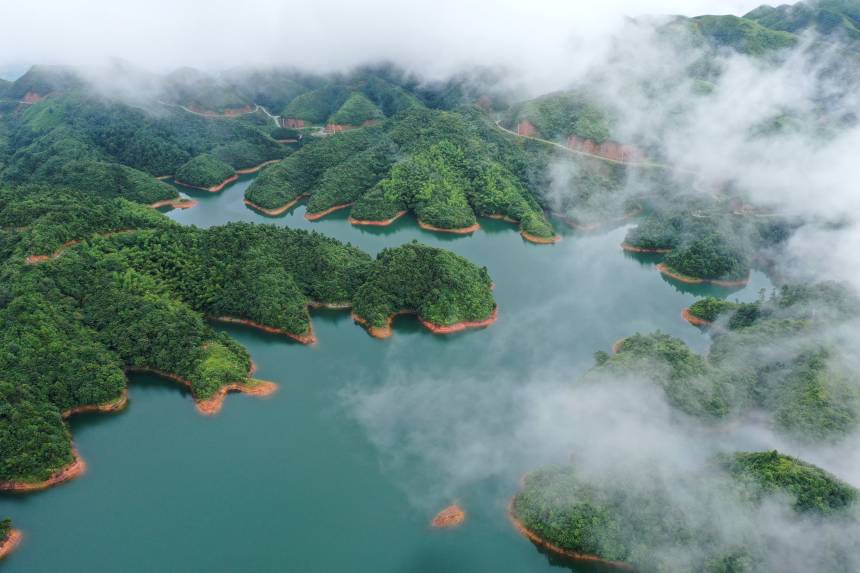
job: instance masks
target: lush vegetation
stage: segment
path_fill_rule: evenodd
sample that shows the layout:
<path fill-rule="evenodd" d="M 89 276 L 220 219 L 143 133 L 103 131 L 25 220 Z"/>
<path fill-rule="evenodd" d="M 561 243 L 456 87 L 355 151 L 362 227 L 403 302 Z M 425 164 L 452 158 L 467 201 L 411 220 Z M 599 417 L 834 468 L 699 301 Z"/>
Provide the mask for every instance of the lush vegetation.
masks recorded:
<path fill-rule="evenodd" d="M 0 383 L 0 480 L 39 481 L 72 461 L 71 440 L 62 412 L 83 405 L 108 403 L 120 397 L 126 385 L 125 371 L 142 369 L 169 373 L 186 381 L 196 399 L 207 399 L 227 383 L 248 383 L 249 356 L 241 346 L 206 323 L 205 317 L 231 316 L 271 326 L 299 336 L 310 333 L 310 303 L 351 304 L 361 316 L 374 323 L 393 309 L 414 308 L 426 319 L 441 324 L 486 318 L 494 307 L 487 271 L 446 252 L 415 244 L 385 251 L 376 260 L 355 248 L 314 233 L 262 225 L 234 224 L 205 230 L 179 226 L 153 210 L 122 199 L 102 199 L 85 193 L 28 187 L 0 192 L 0 254 L 0 368 L 5 372 Z M 47 254 L 65 244 L 57 257 L 33 264 L 24 261 L 29 254 Z"/>
<path fill-rule="evenodd" d="M 544 540 L 569 551 L 627 563 L 644 572 L 702 571 L 712 573 L 767 571 L 767 552 L 774 551 L 792 552 L 791 541 L 766 538 L 763 532 L 770 515 L 764 507 L 764 502 L 794 508 L 800 521 L 810 513 L 842 519 L 843 527 L 857 529 L 853 505 L 857 497 L 856 490 L 813 465 L 773 452 L 720 455 L 714 463 L 691 474 L 645 480 L 632 484 L 624 475 L 598 480 L 573 467 L 548 467 L 529 474 L 511 506 L 512 513 L 524 526 Z M 853 551 L 851 542 L 833 540 L 831 545 L 820 548 L 822 558 L 845 558 Z M 725 520 L 744 531 L 742 535 L 726 534 Z"/>
<path fill-rule="evenodd" d="M 766 413 L 773 428 L 785 436 L 800 442 L 840 441 L 860 426 L 860 381 L 845 361 L 848 351 L 823 335 L 825 329 L 860 315 L 860 300 L 844 285 L 824 283 L 811 286 L 785 286 L 768 298 L 755 303 L 737 304 L 708 298 L 692 306 L 691 312 L 697 316 L 726 326 L 713 332 L 714 341 L 707 359 L 694 354 L 680 341 L 661 333 L 631 336 L 621 343 L 615 356 L 599 355 L 598 366 L 586 377 L 593 379 L 623 376 L 645 379 L 662 386 L 670 403 L 684 413 L 705 419 L 716 420 L 740 416 L 753 411 Z"/>
<path fill-rule="evenodd" d="M 6 518 L 7 519 L 0 520 L 0 543 L 4 542 L 9 536 L 12 530 L 12 523 L 10 519 Z"/>
<path fill-rule="evenodd" d="M 735 480 L 744 486 L 745 493 L 757 500 L 780 491 L 793 497 L 793 506 L 796 511 L 807 512 L 831 513 L 842 510 L 854 504 L 859 496 L 857 490 L 816 466 L 788 456 L 782 455 L 775 451 L 767 452 L 739 453 L 722 457 L 719 461 Z"/>
<path fill-rule="evenodd" d="M 369 99 L 364 95 L 360 93 L 353 93 L 335 113 L 329 117 L 327 123 L 345 125 L 351 125 L 356 126 L 368 121 L 378 120 L 384 117 L 380 109 Z"/>
<path fill-rule="evenodd" d="M 535 165 L 528 153 L 516 144 L 491 136 L 497 134 L 487 127 L 485 118 L 467 113 L 442 112 L 416 107 L 379 126 L 361 128 L 312 142 L 261 175 L 247 190 L 246 197 L 255 204 L 268 209 L 278 208 L 302 196 L 309 196 L 309 212 L 316 213 L 338 204 L 353 203 L 352 217 L 364 220 L 386 220 L 403 210 L 413 210 L 423 222 L 443 229 L 459 229 L 475 224 L 479 215 L 505 217 L 519 223 L 522 230 L 538 237 L 553 237 L 554 231 L 529 186 L 529 170 Z"/>
<path fill-rule="evenodd" d="M 491 293 L 492 283 L 486 268 L 478 268 L 457 255 L 413 242 L 394 249 L 385 249 L 377 256 L 377 261 L 366 282 L 357 290 L 354 312 L 373 326 L 384 326 L 392 315 L 404 310 L 417 312 L 420 317 L 436 325 L 445 326 L 465 321 L 480 321 L 489 317 L 496 306 Z"/>
<path fill-rule="evenodd" d="M 234 175 L 234 170 L 230 165 L 219 159 L 208 154 L 202 154 L 190 160 L 184 164 L 176 171 L 175 179 L 184 183 L 198 187 L 209 188 L 217 185 Z"/>
<path fill-rule="evenodd" d="M 507 114 L 503 122 L 513 130 L 520 121 L 528 121 L 534 126 L 542 137 L 549 139 L 563 139 L 574 136 L 602 143 L 610 139 L 614 120 L 607 111 L 594 103 L 592 99 L 585 94 L 577 92 L 556 92 L 513 106 Z"/>

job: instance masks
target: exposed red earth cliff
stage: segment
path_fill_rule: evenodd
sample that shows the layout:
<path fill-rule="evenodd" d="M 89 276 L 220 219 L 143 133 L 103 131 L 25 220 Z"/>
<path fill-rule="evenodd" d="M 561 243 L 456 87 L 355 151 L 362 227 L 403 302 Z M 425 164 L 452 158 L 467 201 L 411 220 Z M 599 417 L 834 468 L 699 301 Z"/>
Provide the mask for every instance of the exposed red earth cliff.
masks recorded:
<path fill-rule="evenodd" d="M 20 543 L 23 538 L 23 534 L 18 530 L 12 529 L 5 540 L 0 541 L 0 560 L 1 560 L 8 556 Z"/>
<path fill-rule="evenodd" d="M 466 513 L 461 507 L 456 504 L 452 504 L 439 512 L 433 519 L 430 524 L 433 528 L 453 528 L 462 524 L 466 517 Z"/>
<path fill-rule="evenodd" d="M 350 207 L 354 204 L 351 202 L 335 205 L 321 212 L 317 213 L 306 213 L 305 216 L 306 220 L 314 221 L 318 220 L 336 211 Z"/>
<path fill-rule="evenodd" d="M 599 144 L 592 140 L 583 138 L 573 135 L 567 139 L 566 144 L 569 149 L 586 153 L 619 162 L 642 162 L 645 158 L 644 154 L 635 146 L 608 141 Z"/>
<path fill-rule="evenodd" d="M 301 129 L 307 127 L 305 120 L 293 118 L 281 118 L 282 127 L 286 128 Z"/>
<path fill-rule="evenodd" d="M 594 562 L 615 567 L 622 570 L 633 571 L 633 567 L 627 563 L 623 562 L 605 560 L 596 555 L 579 553 L 562 548 L 542 538 L 538 535 L 530 530 L 520 521 L 513 515 L 512 502 L 508 504 L 507 513 L 509 519 L 518 532 L 536 545 L 556 554 L 573 560 Z"/>
<path fill-rule="evenodd" d="M 234 174 L 215 186 L 209 187 L 208 188 L 194 185 L 175 179 L 174 182 L 179 185 L 190 188 L 207 191 L 212 193 L 216 193 L 221 191 L 228 185 L 238 180 L 240 175 L 234 173 Z"/>
<path fill-rule="evenodd" d="M 32 91 L 26 93 L 20 102 L 31 104 L 36 103 L 44 99 L 47 96 Z"/>
<path fill-rule="evenodd" d="M 437 325 L 425 320 L 413 310 L 401 310 L 389 316 L 385 325 L 380 327 L 370 325 L 367 320 L 357 315 L 353 312 L 352 317 L 355 322 L 365 327 L 371 336 L 380 339 L 385 339 L 392 336 L 392 324 L 395 318 L 402 315 L 416 315 L 420 323 L 426 328 L 435 334 L 442 335 L 451 334 L 474 328 L 484 328 L 493 324 L 498 319 L 498 310 L 496 307 L 488 318 L 480 321 L 465 321 L 445 326 Z"/>
<path fill-rule="evenodd" d="M 259 323 L 246 319 L 226 316 L 214 317 L 210 316 L 209 319 L 214 321 L 226 323 L 239 324 L 260 330 L 264 332 L 286 336 L 303 344 L 313 344 L 317 342 L 311 324 L 306 334 L 295 334 L 284 329 L 270 326 Z"/>
<path fill-rule="evenodd" d="M 623 338 L 618 340 L 612 345 L 611 350 L 613 354 L 617 354 L 620 351 L 621 347 L 626 339 L 627 338 Z"/>
<path fill-rule="evenodd" d="M 746 286 L 750 282 L 750 277 L 742 279 L 736 280 L 705 279 L 683 275 L 672 270 L 662 263 L 655 266 L 663 275 L 683 283 L 690 284 L 711 284 L 717 286 L 729 288 Z"/>
<path fill-rule="evenodd" d="M 400 218 L 407 214 L 408 210 L 402 210 L 394 216 L 388 219 L 379 221 L 369 220 L 363 220 L 355 219 L 350 216 L 348 220 L 352 225 L 361 226 L 371 226 L 384 227 L 390 225 Z"/>
<path fill-rule="evenodd" d="M 528 137 L 539 137 L 540 134 L 533 124 L 527 120 L 522 120 L 517 124 L 516 131 L 517 135 Z"/>

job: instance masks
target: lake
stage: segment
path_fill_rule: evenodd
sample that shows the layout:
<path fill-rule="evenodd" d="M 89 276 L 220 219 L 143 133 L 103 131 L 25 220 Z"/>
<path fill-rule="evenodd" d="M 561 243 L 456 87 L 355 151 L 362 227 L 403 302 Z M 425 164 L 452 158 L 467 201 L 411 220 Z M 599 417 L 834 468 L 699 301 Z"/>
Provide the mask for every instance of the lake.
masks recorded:
<path fill-rule="evenodd" d="M 315 223 L 304 220 L 304 205 L 282 218 L 266 218 L 245 207 L 241 198 L 254 176 L 244 177 L 218 195 L 191 191 L 199 206 L 168 215 L 180 223 L 207 226 L 242 220 L 313 229 L 373 253 L 414 240 L 452 250 L 490 270 L 499 307 L 499 321 L 489 328 L 440 338 L 423 329 L 414 317 L 398 317 L 391 340 L 374 340 L 344 312 L 326 311 L 312 313 L 318 344 L 308 348 L 285 338 L 236 327 L 223 328 L 248 348 L 258 367 L 256 377 L 277 382 L 280 391 L 266 399 L 230 394 L 219 416 L 199 416 L 186 389 L 150 376 L 133 376 L 128 409 L 116 415 L 81 415 L 70 420 L 76 444 L 89 469 L 86 474 L 60 487 L 27 496 L 0 496 L 0 516 L 10 516 L 26 536 L 20 548 L 1 565 L 2 573 L 71 572 L 403 572 L 550 571 L 564 566 L 583 573 L 601 570 L 599 566 L 568 564 L 546 556 L 516 532 L 505 517 L 505 506 L 526 467 L 505 463 L 479 439 L 491 435 L 496 446 L 523 420 L 517 390 L 547 372 L 564 373 L 573 381 L 592 364 L 593 353 L 634 332 L 660 330 L 681 338 L 697 351 L 706 351 L 709 337 L 680 318 L 681 310 L 706 293 L 749 301 L 773 285 L 756 271 L 749 286 L 737 291 L 673 284 L 659 275 L 651 260 L 622 253 L 623 227 L 597 234 L 567 234 L 559 245 L 541 246 L 524 242 L 512 224 L 481 219 L 482 230 L 467 238 L 422 231 L 410 215 L 387 228 L 352 227 L 344 210 Z M 468 512 L 466 522 L 457 529 L 435 530 L 427 526 L 435 513 L 456 500 Z"/>

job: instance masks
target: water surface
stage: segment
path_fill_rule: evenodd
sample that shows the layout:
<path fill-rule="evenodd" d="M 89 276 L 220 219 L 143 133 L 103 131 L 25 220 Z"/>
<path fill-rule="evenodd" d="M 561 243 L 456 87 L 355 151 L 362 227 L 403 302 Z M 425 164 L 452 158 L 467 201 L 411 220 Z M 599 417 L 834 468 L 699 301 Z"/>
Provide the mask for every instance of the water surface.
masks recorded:
<path fill-rule="evenodd" d="M 374 253 L 415 239 L 455 251 L 490 270 L 500 311 L 498 323 L 487 329 L 445 337 L 433 336 L 410 317 L 398 318 L 390 341 L 373 340 L 343 312 L 325 311 L 312 315 L 319 344 L 308 348 L 286 339 L 238 327 L 223 328 L 248 348 L 258 366 L 258 377 L 278 382 L 281 390 L 269 399 L 230 395 L 220 416 L 206 418 L 197 414 L 188 392 L 178 386 L 149 376 L 134 376 L 127 411 L 114 415 L 83 415 L 71 421 L 77 447 L 89 466 L 87 474 L 63 486 L 29 496 L 0 496 L 0 516 L 10 516 L 25 534 L 24 544 L 0 568 L 5 573 L 74 572 L 347 572 L 399 573 L 551 571 L 560 566 L 593 573 L 598 566 L 566 564 L 546 556 L 515 532 L 505 518 L 504 505 L 517 486 L 513 477 L 486 479 L 453 492 L 439 486 L 439 497 L 421 459 L 392 469 L 356 418 L 345 395 L 373 391 L 388 381 L 481 379 L 494 372 L 525 381 L 539 368 L 562 362 L 573 379 L 591 364 L 591 354 L 636 331 L 662 330 L 683 339 L 697 351 L 707 350 L 708 337 L 681 319 L 680 311 L 704 293 L 751 301 L 772 284 L 757 271 L 749 287 L 736 291 L 679 285 L 662 278 L 647 258 L 626 256 L 619 248 L 625 228 L 600 234 L 568 236 L 555 247 L 524 243 L 512 224 L 482 220 L 482 231 L 465 238 L 422 231 L 409 216 L 384 229 L 351 227 L 342 211 L 314 224 L 303 219 L 304 205 L 279 218 L 266 218 L 243 206 L 242 199 L 250 175 L 218 194 L 190 193 L 201 205 L 168 214 L 180 223 L 207 226 L 242 220 L 317 230 Z M 435 531 L 427 526 L 434 513 L 456 499 L 465 507 L 469 518 L 459 530 Z M 425 491 L 410 491 L 416 482 L 427 485 Z"/>

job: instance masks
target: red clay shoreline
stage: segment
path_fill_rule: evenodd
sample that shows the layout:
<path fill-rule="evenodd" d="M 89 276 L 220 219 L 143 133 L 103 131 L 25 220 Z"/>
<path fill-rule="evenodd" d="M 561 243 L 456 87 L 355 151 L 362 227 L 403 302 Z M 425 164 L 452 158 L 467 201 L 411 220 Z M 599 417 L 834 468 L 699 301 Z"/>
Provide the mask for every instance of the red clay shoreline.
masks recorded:
<path fill-rule="evenodd" d="M 631 565 L 625 562 L 607 560 L 602 558 L 597 555 L 580 553 L 565 549 L 554 544 L 544 539 L 530 530 L 520 521 L 513 515 L 513 499 L 508 503 L 507 510 L 507 515 L 511 523 L 519 533 L 536 545 L 554 553 L 573 560 L 593 562 L 615 567 L 619 569 L 630 571 L 636 571 Z"/>
<path fill-rule="evenodd" d="M 465 321 L 446 326 L 437 325 L 423 319 L 415 310 L 405 309 L 397 312 L 388 317 L 386 325 L 379 327 L 370 325 L 368 321 L 353 312 L 352 317 L 355 322 L 365 327 L 371 336 L 380 339 L 385 339 L 392 336 L 392 323 L 397 316 L 406 315 L 416 315 L 420 323 L 434 334 L 441 335 L 451 334 L 474 328 L 484 328 L 493 324 L 498 319 L 498 307 L 496 307 L 488 318 L 480 321 Z"/>
<path fill-rule="evenodd" d="M 561 240 L 561 235 L 553 235 L 553 237 L 539 237 L 531 234 L 525 231 L 521 231 L 521 235 L 525 240 L 534 244 L 546 245 L 551 244 L 558 244 Z"/>
<path fill-rule="evenodd" d="M 694 326 L 703 327 L 711 326 L 713 324 L 712 322 L 698 317 L 694 315 L 690 312 L 690 307 L 683 309 L 681 313 L 682 318 Z"/>
<path fill-rule="evenodd" d="M 194 207 L 198 205 L 198 201 L 191 199 L 178 198 L 174 199 L 166 199 L 149 204 L 149 207 L 156 209 L 168 206 L 178 209 L 185 209 Z"/>
<path fill-rule="evenodd" d="M 296 334 L 281 328 L 270 326 L 246 319 L 227 316 L 206 316 L 210 320 L 226 323 L 239 324 L 253 328 L 272 334 L 276 334 L 286 336 L 301 343 L 306 345 L 315 344 L 317 340 L 314 334 L 312 325 L 309 323 L 308 333 L 304 334 Z"/>
<path fill-rule="evenodd" d="M 73 462 L 70 464 L 55 471 L 48 479 L 38 482 L 18 482 L 14 481 L 0 482 L 0 491 L 16 493 L 25 493 L 43 490 L 70 480 L 82 475 L 86 470 L 86 464 L 80 456 L 76 448 L 73 447 Z"/>
<path fill-rule="evenodd" d="M 371 226 L 384 227 L 390 225 L 408 213 L 408 210 L 402 210 L 392 217 L 388 219 L 379 221 L 371 220 L 364 220 L 354 219 L 351 215 L 348 219 L 350 224 L 358 226 Z"/>
<path fill-rule="evenodd" d="M 672 249 L 651 248 L 647 248 L 637 247 L 625 242 L 621 244 L 621 247 L 624 251 L 633 253 L 654 254 L 667 254 L 672 252 Z"/>
<path fill-rule="evenodd" d="M 243 201 L 246 205 L 263 214 L 270 216 L 278 216 L 286 212 L 308 196 L 307 194 L 302 194 L 280 207 L 271 209 L 260 206 L 252 202 L 246 198 Z"/>
<path fill-rule="evenodd" d="M 353 202 L 346 203 L 335 205 L 321 212 L 317 213 L 311 213 L 307 212 L 304 216 L 307 220 L 314 221 L 318 220 L 336 211 L 350 207 L 353 205 Z"/>
<path fill-rule="evenodd" d="M 23 538 L 22 532 L 13 528 L 4 540 L 0 541 L 0 561 L 6 557 L 17 548 Z"/>
<path fill-rule="evenodd" d="M 206 191 L 212 193 L 216 193 L 221 191 L 228 185 L 238 180 L 239 176 L 238 172 L 234 174 L 218 184 L 211 187 L 203 187 L 184 182 L 178 179 L 174 179 L 174 182 L 179 185 L 189 188 Z"/>
<path fill-rule="evenodd" d="M 678 281 L 688 284 L 711 284 L 717 286 L 728 288 L 746 286 L 750 281 L 750 276 L 744 279 L 736 280 L 705 279 L 701 278 L 687 276 L 676 272 L 672 270 L 662 262 L 655 266 L 663 275 Z"/>
<path fill-rule="evenodd" d="M 480 230 L 480 224 L 476 222 L 475 224 L 467 227 L 450 229 L 437 227 L 423 222 L 419 218 L 418 223 L 420 228 L 431 231 L 462 235 L 471 234 L 479 230 Z"/>
<path fill-rule="evenodd" d="M 199 413 L 209 416 L 217 414 L 221 411 L 225 397 L 229 393 L 241 393 L 262 397 L 272 395 L 277 389 L 277 385 L 272 382 L 260 380 L 250 379 L 256 367 L 252 361 L 248 376 L 251 382 L 236 382 L 223 385 L 210 398 L 200 399 L 194 398 L 195 406 Z M 190 389 L 192 388 L 192 382 L 176 374 L 148 367 L 138 367 L 136 368 L 126 368 L 126 372 L 147 373 L 157 375 L 183 385 Z"/>

